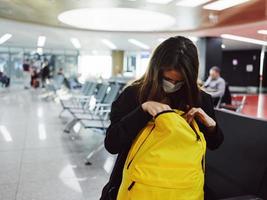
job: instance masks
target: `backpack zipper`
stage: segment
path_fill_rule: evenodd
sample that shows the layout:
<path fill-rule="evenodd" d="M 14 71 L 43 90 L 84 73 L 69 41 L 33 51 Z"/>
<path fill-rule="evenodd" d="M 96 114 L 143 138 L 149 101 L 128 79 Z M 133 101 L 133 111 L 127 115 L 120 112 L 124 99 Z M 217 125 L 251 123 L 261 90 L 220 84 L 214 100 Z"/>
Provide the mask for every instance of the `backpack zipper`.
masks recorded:
<path fill-rule="evenodd" d="M 193 125 L 190 125 L 190 126 L 194 132 L 196 136 L 197 141 L 201 140 L 201 139 L 198 133 L 197 132 L 197 131 Z"/>
<path fill-rule="evenodd" d="M 155 123 L 147 136 L 144 140 L 139 147 L 137 151 L 134 155 L 133 158 L 132 158 L 127 166 L 127 168 L 128 170 L 132 162 L 136 155 L 143 145 L 144 143 L 147 139 L 155 127 Z"/>

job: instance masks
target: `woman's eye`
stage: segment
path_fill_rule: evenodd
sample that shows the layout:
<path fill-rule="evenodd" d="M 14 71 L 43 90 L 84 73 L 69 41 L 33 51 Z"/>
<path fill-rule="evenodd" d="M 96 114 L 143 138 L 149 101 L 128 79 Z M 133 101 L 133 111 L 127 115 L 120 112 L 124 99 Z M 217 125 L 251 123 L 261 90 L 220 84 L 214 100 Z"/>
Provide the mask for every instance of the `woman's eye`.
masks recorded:
<path fill-rule="evenodd" d="M 168 78 L 163 78 L 168 81 L 172 81 L 172 80 Z"/>

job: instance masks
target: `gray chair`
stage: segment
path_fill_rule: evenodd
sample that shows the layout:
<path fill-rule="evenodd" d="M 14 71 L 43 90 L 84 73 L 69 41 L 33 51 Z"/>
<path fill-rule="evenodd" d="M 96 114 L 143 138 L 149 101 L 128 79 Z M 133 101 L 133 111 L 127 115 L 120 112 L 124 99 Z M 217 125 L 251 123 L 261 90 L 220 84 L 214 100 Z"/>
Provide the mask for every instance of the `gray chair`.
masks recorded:
<path fill-rule="evenodd" d="M 57 91 L 58 91 L 63 88 L 62 87 L 64 84 L 64 78 L 65 80 L 64 76 L 60 76 L 58 75 L 56 76 L 52 79 L 47 80 L 45 85 L 45 89 L 44 93 L 40 96 L 42 99 L 48 100 L 52 100 L 56 98 L 57 96 Z"/>
<path fill-rule="evenodd" d="M 121 90 L 122 85 L 118 84 L 112 84 L 109 89 L 105 97 L 101 103 L 97 103 L 95 107 L 92 111 L 88 110 L 88 112 L 84 114 L 77 114 L 77 113 L 73 115 L 74 117 L 73 123 L 69 130 L 73 128 L 78 121 L 82 126 L 83 128 L 88 129 L 101 129 L 104 133 L 110 124 L 109 115 L 111 108 L 112 103 L 116 98 L 120 92 Z M 103 143 L 96 148 L 96 149 L 89 153 L 85 160 L 86 160 L 85 165 L 90 165 L 91 163 L 90 158 L 104 147 Z"/>
<path fill-rule="evenodd" d="M 70 133 L 70 132 L 75 125 L 76 123 L 81 122 L 82 126 L 87 129 L 88 128 L 106 129 L 109 125 L 109 114 L 111 110 L 111 106 L 113 101 L 115 100 L 119 93 L 121 89 L 121 85 L 117 84 L 111 84 L 109 88 L 108 87 L 107 92 L 102 102 L 96 103 L 95 107 L 92 109 L 82 110 L 84 111 L 80 112 L 75 109 L 70 109 L 71 114 L 73 115 L 73 119 L 66 126 L 64 130 L 66 133 Z"/>
<path fill-rule="evenodd" d="M 83 109 L 87 106 L 90 101 L 91 97 L 93 96 L 95 92 L 97 87 L 97 83 L 95 82 L 86 82 L 84 88 L 83 87 L 81 91 L 83 93 L 77 94 L 72 94 L 70 98 L 66 100 L 62 99 L 60 99 L 60 103 L 62 107 L 62 111 L 60 112 L 59 117 L 61 117 L 64 112 L 64 111 L 72 109 Z"/>

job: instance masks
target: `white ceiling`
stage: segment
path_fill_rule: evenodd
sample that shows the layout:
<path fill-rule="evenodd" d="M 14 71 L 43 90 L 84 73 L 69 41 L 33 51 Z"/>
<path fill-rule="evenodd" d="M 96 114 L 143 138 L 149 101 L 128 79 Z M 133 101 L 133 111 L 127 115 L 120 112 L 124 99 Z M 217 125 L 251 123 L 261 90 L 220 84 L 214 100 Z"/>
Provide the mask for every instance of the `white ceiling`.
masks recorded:
<path fill-rule="evenodd" d="M 212 21 L 206 19 L 209 14 L 213 14 L 215 16 L 219 16 L 219 20 L 225 18 L 219 14 L 227 15 L 228 19 L 234 19 L 238 12 L 238 19 L 242 18 L 242 9 L 251 10 L 247 8 L 250 4 L 228 10 L 218 14 L 211 12 L 202 10 L 201 7 L 195 8 L 189 8 L 179 7 L 175 5 L 178 0 L 174 0 L 170 3 L 166 5 L 151 4 L 144 0 L 131 1 L 129 0 L 52 0 L 18 0 L 14 1 L 4 0 L 0 0 L 0 37 L 6 33 L 10 33 L 14 36 L 1 46 L 6 46 L 36 48 L 38 36 L 43 35 L 47 37 L 44 49 L 59 49 L 76 50 L 70 41 L 70 38 L 74 37 L 79 39 L 82 46 L 81 50 L 89 50 L 106 51 L 111 50 L 100 41 L 103 39 L 108 39 L 114 43 L 120 50 L 136 51 L 141 49 L 128 42 L 128 39 L 133 38 L 147 44 L 153 50 L 159 43 L 158 39 L 178 35 L 203 37 L 212 36 L 218 37 L 222 34 L 231 34 L 254 38 L 263 40 L 267 39 L 266 37 L 257 33 L 258 29 L 267 29 L 267 19 L 251 23 L 244 23 L 241 25 L 222 25 L 216 26 L 206 25 Z M 114 32 L 85 30 L 79 29 L 65 25 L 59 22 L 57 15 L 64 11 L 77 8 L 96 7 L 124 7 L 148 10 L 153 11 L 157 11 L 168 14 L 176 18 L 176 24 L 172 28 L 159 32 Z M 223 39 L 223 42 L 226 46 L 226 50 L 233 49 L 256 49 L 261 47 L 257 45 L 232 41 Z M 251 0 L 251 4 L 266 7 L 263 0 Z"/>
<path fill-rule="evenodd" d="M 64 49 L 75 50 L 70 41 L 71 36 L 79 39 L 82 46 L 82 50 L 92 50 L 105 51 L 110 49 L 100 41 L 104 38 L 111 40 L 119 49 L 132 51 L 141 50 L 140 48 L 135 46 L 128 42 L 128 38 L 133 38 L 143 42 L 150 46 L 153 50 L 159 43 L 158 38 L 167 38 L 174 35 L 197 36 L 203 37 L 204 36 L 219 36 L 223 33 L 227 33 L 241 35 L 249 37 L 255 37 L 257 34 L 257 30 L 267 28 L 267 24 L 265 21 L 252 24 L 220 28 L 216 28 L 198 31 L 184 32 L 173 32 L 151 33 L 136 33 L 114 32 L 109 32 L 87 31 L 63 28 L 52 27 L 27 23 L 25 23 L 4 19 L 0 19 L 0 36 L 6 33 L 10 33 L 14 36 L 2 46 L 11 46 L 20 47 L 37 48 L 37 39 L 39 35 L 44 35 L 47 37 L 44 49 L 45 48 L 52 49 Z M 262 48 L 258 45 L 228 40 L 222 40 L 226 46 L 226 50 L 233 49 L 258 49 Z M 263 36 L 259 36 L 264 39 Z"/>
<path fill-rule="evenodd" d="M 153 3 L 149 0 L 33 0 L 0 0 L 0 18 L 41 25 L 53 27 L 74 29 L 74 28 L 59 21 L 58 16 L 63 12 L 75 9 L 101 9 L 106 8 L 110 9 L 117 8 L 123 8 L 136 9 L 140 11 L 157 12 L 161 14 L 165 14 L 175 19 L 174 25 L 163 29 L 167 32 L 182 31 L 198 30 L 224 26 L 232 24 L 250 23 L 252 22 L 266 20 L 266 13 L 267 7 L 266 0 L 250 0 L 245 3 L 219 12 L 210 10 L 203 9 L 202 5 L 195 7 L 187 7 L 179 6 L 175 5 L 182 0 L 169 0 L 167 4 L 157 4 Z M 91 23 L 95 21 L 101 20 L 94 15 L 87 19 Z M 159 2 L 163 2 L 163 0 L 158 0 Z M 217 0 L 209 0 L 211 2 Z M 141 19 L 139 23 L 143 23 Z M 114 18 L 112 14 L 111 19 Z M 158 21 L 155 20 L 156 25 Z M 1 29 L 7 27 L 0 27 Z"/>
<path fill-rule="evenodd" d="M 8 0 L 0 0 L 0 17 L 13 20 L 29 22 L 46 25 L 62 27 L 71 27 L 67 25 L 60 22 L 57 18 L 60 13 L 70 10 L 74 9 L 87 8 L 132 8 L 139 9 L 145 11 L 151 11 L 158 12 L 172 16 L 176 19 L 175 24 L 168 30 L 181 30 L 194 29 L 200 26 L 203 20 L 200 16 L 201 14 L 201 7 L 192 8 L 176 6 L 175 3 L 180 0 L 174 0 L 167 4 L 167 5 L 150 3 L 145 0 L 138 0 L 134 1 L 126 0 L 33 0 L 16 0 L 12 1 Z M 251 0 L 253 4 L 256 0 Z M 91 18 L 87 20 L 96 20 Z"/>
<path fill-rule="evenodd" d="M 133 38 L 141 41 L 147 44 L 153 48 L 159 44 L 158 38 L 165 38 L 178 34 L 174 33 L 141 33 L 109 32 L 87 31 L 71 29 L 63 28 L 51 27 L 33 24 L 13 21 L 12 20 L 0 19 L 0 36 L 6 33 L 10 33 L 14 36 L 3 45 L 12 46 L 37 47 L 37 39 L 39 35 L 43 35 L 47 37 L 45 45 L 45 48 L 58 49 L 74 49 L 70 41 L 70 37 L 75 37 L 79 39 L 83 49 L 88 50 L 109 50 L 109 48 L 102 43 L 100 39 L 106 38 L 113 42 L 119 49 L 124 50 L 141 50 L 137 47 L 128 42 L 128 38 Z"/>

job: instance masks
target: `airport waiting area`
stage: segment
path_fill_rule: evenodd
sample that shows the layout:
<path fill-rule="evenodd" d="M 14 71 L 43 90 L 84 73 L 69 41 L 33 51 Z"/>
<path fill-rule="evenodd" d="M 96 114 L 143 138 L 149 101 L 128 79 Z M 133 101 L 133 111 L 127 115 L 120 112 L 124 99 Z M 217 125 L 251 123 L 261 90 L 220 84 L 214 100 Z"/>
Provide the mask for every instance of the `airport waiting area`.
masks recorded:
<path fill-rule="evenodd" d="M 0 1 L 0 200 L 263 200 L 267 199 L 267 20 L 267 4 L 265 0 L 138 0 L 80 1 L 30 0 Z"/>

